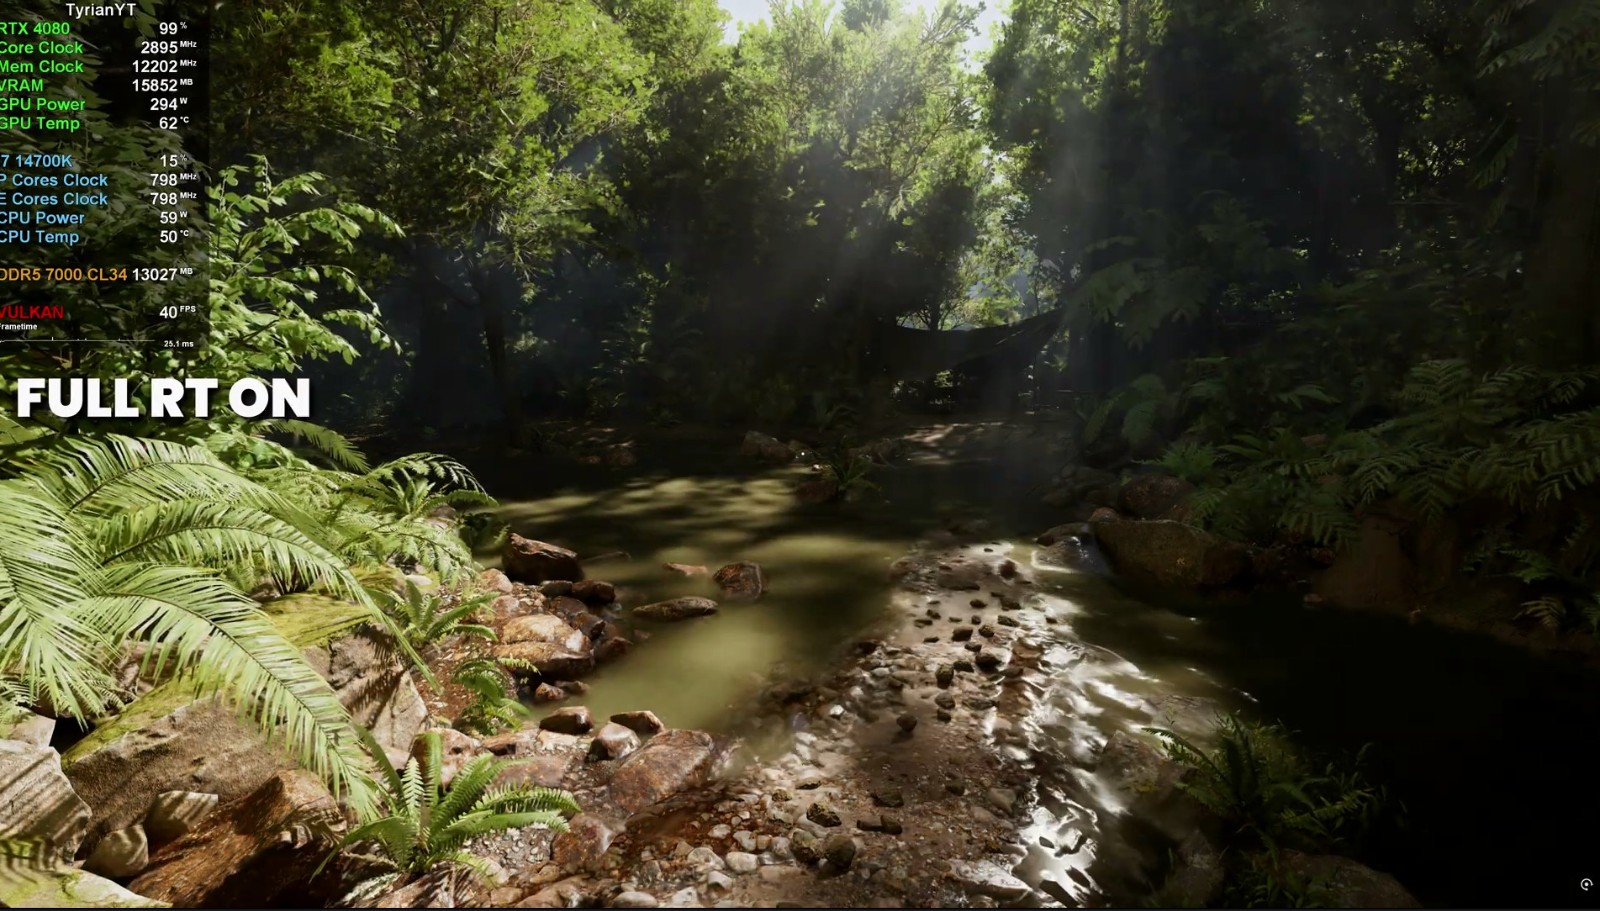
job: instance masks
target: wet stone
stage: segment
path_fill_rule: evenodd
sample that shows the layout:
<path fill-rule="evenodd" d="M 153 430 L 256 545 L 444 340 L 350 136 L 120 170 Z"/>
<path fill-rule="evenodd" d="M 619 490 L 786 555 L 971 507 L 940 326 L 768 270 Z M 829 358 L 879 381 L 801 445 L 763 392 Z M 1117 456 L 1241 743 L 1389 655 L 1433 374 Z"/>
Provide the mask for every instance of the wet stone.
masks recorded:
<path fill-rule="evenodd" d="M 806 812 L 806 818 L 817 825 L 830 828 L 840 826 L 842 821 L 838 813 L 826 801 L 818 800 L 809 807 Z"/>
<path fill-rule="evenodd" d="M 969 627 L 964 627 L 954 631 L 952 635 L 952 639 L 957 642 L 966 642 L 971 640 L 973 632 Z"/>
<path fill-rule="evenodd" d="M 879 792 L 872 792 L 871 797 L 872 801 L 875 806 L 895 808 L 903 807 L 905 802 L 902 791 L 897 790 L 888 790 Z"/>
<path fill-rule="evenodd" d="M 857 846 L 853 838 L 842 833 L 830 836 L 823 846 L 823 856 L 831 868 L 837 871 L 848 870 L 856 857 L 857 851 Z"/>

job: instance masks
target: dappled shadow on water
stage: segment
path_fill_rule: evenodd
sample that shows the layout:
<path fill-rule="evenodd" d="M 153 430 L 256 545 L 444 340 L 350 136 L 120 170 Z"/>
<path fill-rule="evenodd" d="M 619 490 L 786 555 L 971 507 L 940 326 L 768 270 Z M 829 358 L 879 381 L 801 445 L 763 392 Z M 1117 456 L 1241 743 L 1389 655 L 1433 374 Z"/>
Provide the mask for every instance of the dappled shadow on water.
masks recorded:
<path fill-rule="evenodd" d="M 957 518 L 980 520 L 1000 531 L 1027 527 L 1025 488 L 1038 484 L 1049 464 L 994 448 L 950 451 L 935 459 L 910 458 L 872 473 L 875 489 L 856 503 L 805 504 L 794 496 L 795 485 L 816 472 L 810 465 L 769 466 L 740 459 L 733 447 L 684 444 L 669 450 L 640 452 L 641 465 L 621 471 L 547 456 L 524 456 L 502 461 L 468 458 L 467 463 L 504 503 L 499 513 L 515 532 L 589 554 L 624 550 L 631 559 L 596 565 L 591 573 L 616 584 L 625 607 L 686 595 L 719 596 L 706 576 L 684 578 L 662 568 L 666 562 L 716 567 L 745 559 L 763 565 L 770 589 L 757 603 L 724 602 L 718 615 L 683 623 L 647 626 L 650 637 L 627 660 L 603 668 L 586 681 L 592 689 L 583 699 L 596 714 L 648 707 L 672 725 L 726 731 L 739 723 L 732 710 L 775 673 L 800 676 L 830 666 L 849 643 L 865 633 L 882 617 L 887 601 L 889 567 L 917 537 Z"/>

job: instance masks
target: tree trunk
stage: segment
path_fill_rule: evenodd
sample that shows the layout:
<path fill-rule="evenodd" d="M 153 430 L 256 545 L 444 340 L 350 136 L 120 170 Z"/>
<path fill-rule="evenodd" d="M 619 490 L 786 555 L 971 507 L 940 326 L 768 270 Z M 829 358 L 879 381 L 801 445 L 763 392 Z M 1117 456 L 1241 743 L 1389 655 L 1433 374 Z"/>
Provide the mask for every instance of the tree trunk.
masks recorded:
<path fill-rule="evenodd" d="M 505 424 L 504 429 L 507 442 L 514 447 L 524 447 L 531 442 L 518 390 L 511 380 L 511 371 L 508 361 L 508 313 L 520 288 L 514 276 L 502 271 L 476 263 L 470 273 L 479 308 L 490 376 Z"/>
<path fill-rule="evenodd" d="M 1597 150 L 1568 137 L 1552 153 L 1549 172 L 1550 183 L 1539 222 L 1538 241 L 1528 258 L 1528 340 L 1541 359 L 1560 367 L 1592 362 L 1600 348 L 1600 322 L 1595 319 L 1595 307 L 1600 304 L 1600 167 L 1596 167 Z M 1572 122 L 1595 116 L 1597 105 L 1590 101 Z"/>

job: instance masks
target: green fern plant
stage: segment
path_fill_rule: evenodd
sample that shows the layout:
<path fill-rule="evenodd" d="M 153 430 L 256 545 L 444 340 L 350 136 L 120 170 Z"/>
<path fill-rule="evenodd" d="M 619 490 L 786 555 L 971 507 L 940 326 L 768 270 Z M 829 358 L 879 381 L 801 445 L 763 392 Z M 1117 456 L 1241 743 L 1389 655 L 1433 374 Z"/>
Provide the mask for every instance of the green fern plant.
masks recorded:
<path fill-rule="evenodd" d="M 448 789 L 441 784 L 442 744 L 438 731 L 422 734 L 423 759 L 413 755 L 402 772 L 397 772 L 382 750 L 368 738 L 369 749 L 382 774 L 381 809 L 346 834 L 339 849 L 384 870 L 358 884 L 346 901 L 371 897 L 414 876 L 443 867 L 462 868 L 487 879 L 489 869 L 482 858 L 465 849 L 468 841 L 491 832 L 540 827 L 565 832 L 568 817 L 581 811 L 569 793 L 542 787 L 505 787 L 494 784 L 504 770 L 520 761 L 480 755 L 456 773 Z"/>
<path fill-rule="evenodd" d="M 441 596 L 424 592 L 415 582 L 405 579 L 403 593 L 389 595 L 388 609 L 403 637 L 418 652 L 456 635 L 472 636 L 490 640 L 496 638 L 493 628 L 471 621 L 487 604 L 490 599 L 489 595 L 484 593 L 463 597 L 456 605 L 447 607 Z"/>
<path fill-rule="evenodd" d="M 846 441 L 842 440 L 822 452 L 824 475 L 834 481 L 834 498 L 842 498 L 854 491 L 879 490 L 878 485 L 869 478 L 875 467 L 870 457 L 852 450 Z"/>
<path fill-rule="evenodd" d="M 1286 840 L 1323 847 L 1361 838 L 1385 803 L 1385 795 L 1365 781 L 1359 770 L 1366 751 L 1357 756 L 1354 770 L 1342 771 L 1331 765 L 1321 774 L 1312 774 L 1289 746 L 1287 733 L 1279 726 L 1248 723 L 1234 714 L 1219 717 L 1213 735 L 1215 747 L 1208 751 L 1169 729 L 1145 729 L 1160 740 L 1170 758 L 1194 770 L 1194 778 L 1179 785 L 1229 825 L 1234 837 L 1247 844 L 1257 842 L 1273 847 Z"/>
<path fill-rule="evenodd" d="M 371 785 L 350 719 L 329 686 L 254 602 L 226 578 L 240 566 L 304 580 L 306 587 L 379 611 L 341 557 L 307 528 L 297 507 L 276 493 L 227 467 L 205 449 L 166 442 L 115 437 L 66 441 L 52 451 L 6 467 L 13 478 L 0 482 L 0 673 L 22 682 L 57 712 L 87 722 L 120 709 L 114 672 L 133 644 L 146 644 L 145 671 L 186 674 L 200 695 L 219 694 L 268 733 L 282 739 L 300 761 L 358 807 L 371 805 Z"/>
<path fill-rule="evenodd" d="M 515 698 L 507 695 L 516 686 L 511 671 L 532 672 L 536 669 L 532 663 L 518 659 L 499 659 L 478 656 L 458 665 L 451 679 L 470 693 L 472 698 L 453 723 L 456 728 L 465 732 L 486 735 L 517 726 L 531 716 L 530 710 Z"/>

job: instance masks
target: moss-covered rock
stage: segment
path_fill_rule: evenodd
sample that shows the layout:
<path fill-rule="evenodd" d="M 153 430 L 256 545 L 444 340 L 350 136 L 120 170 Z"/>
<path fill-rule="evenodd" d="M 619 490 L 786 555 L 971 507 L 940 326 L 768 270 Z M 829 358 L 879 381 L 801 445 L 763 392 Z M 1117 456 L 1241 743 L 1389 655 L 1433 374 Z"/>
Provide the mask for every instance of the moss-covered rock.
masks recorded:
<path fill-rule="evenodd" d="M 107 879 L 62 865 L 58 868 L 30 869 L 0 878 L 0 905 L 11 908 L 166 908 L 170 905 L 143 897 Z"/>
<path fill-rule="evenodd" d="M 141 822 L 159 795 L 172 790 L 214 794 L 224 803 L 251 793 L 279 771 L 293 767 L 292 757 L 215 698 L 197 699 L 183 681 L 173 681 L 160 685 L 105 722 L 63 755 L 61 764 L 74 789 L 93 811 L 86 848 L 103 834 Z M 384 646 L 382 635 L 360 626 L 369 614 L 357 606 L 320 601 L 313 606 L 273 612 L 273 621 L 290 641 L 303 648 L 309 662 L 328 679 L 357 722 L 376 729 L 380 742 L 402 758 L 427 712 L 409 676 Z"/>

